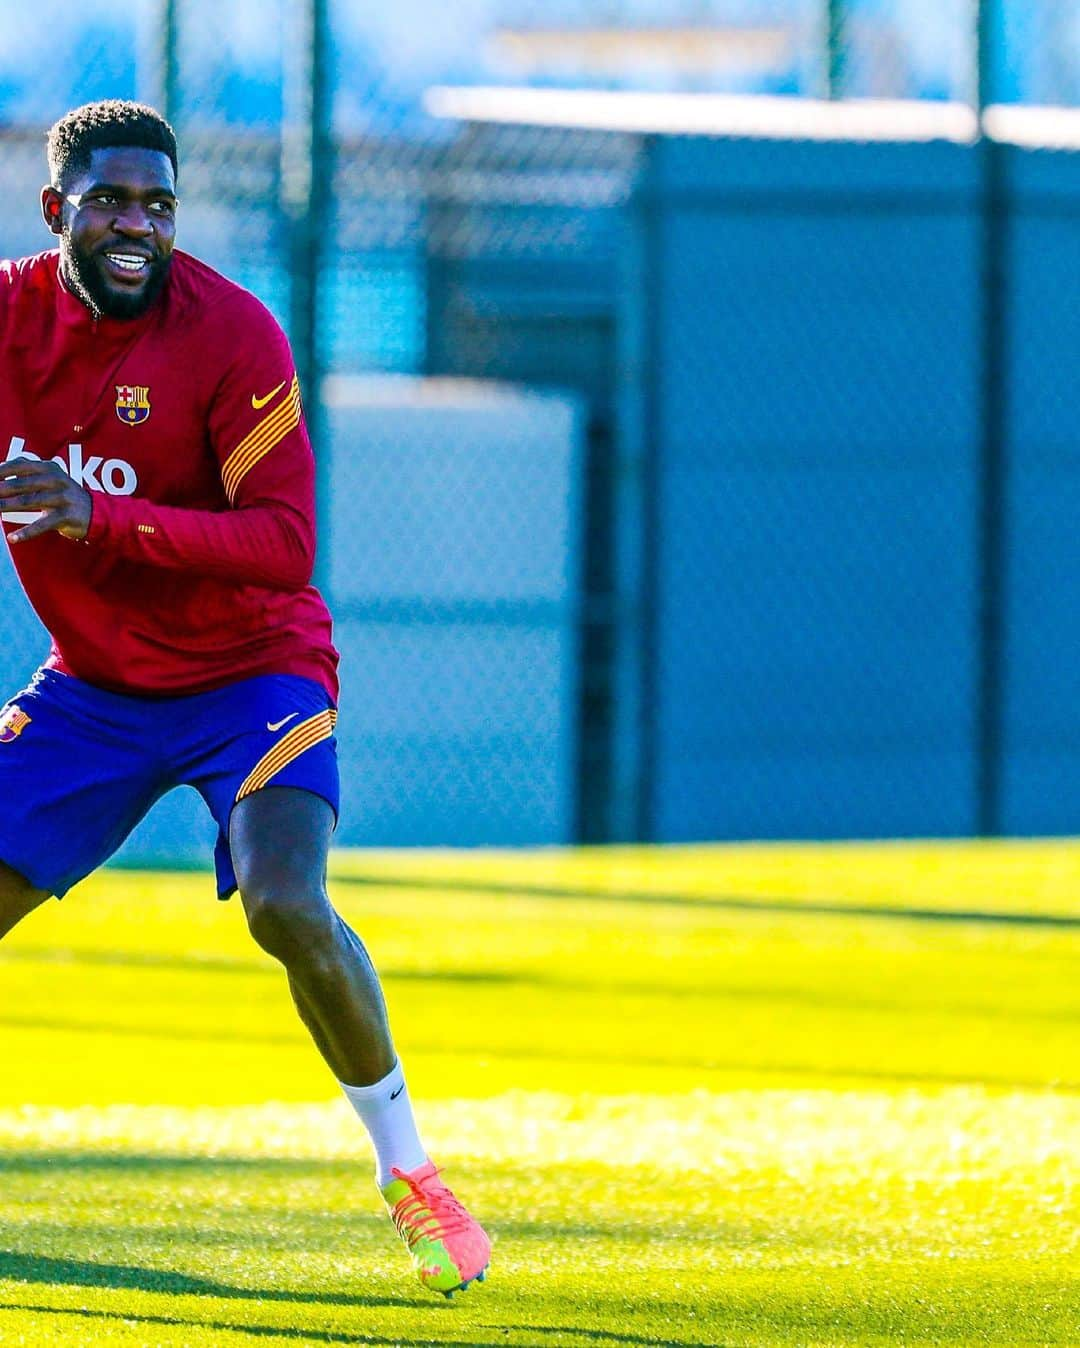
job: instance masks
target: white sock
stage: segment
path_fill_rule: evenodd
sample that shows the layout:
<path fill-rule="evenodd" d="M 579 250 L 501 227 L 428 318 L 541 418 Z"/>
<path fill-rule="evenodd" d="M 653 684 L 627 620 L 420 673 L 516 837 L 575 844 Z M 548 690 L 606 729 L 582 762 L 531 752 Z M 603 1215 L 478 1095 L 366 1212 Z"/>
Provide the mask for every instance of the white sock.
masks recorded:
<path fill-rule="evenodd" d="M 370 1136 L 376 1152 L 376 1180 L 381 1189 L 393 1180 L 392 1168 L 410 1172 L 428 1161 L 427 1153 L 419 1138 L 400 1059 L 387 1076 L 380 1081 L 364 1087 L 339 1083 Z"/>

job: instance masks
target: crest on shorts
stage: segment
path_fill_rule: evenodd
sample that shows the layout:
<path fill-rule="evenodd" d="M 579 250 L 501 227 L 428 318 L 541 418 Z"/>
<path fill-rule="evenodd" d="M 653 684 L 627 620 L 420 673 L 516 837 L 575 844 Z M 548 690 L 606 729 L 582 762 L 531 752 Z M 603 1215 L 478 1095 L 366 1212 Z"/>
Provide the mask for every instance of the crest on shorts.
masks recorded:
<path fill-rule="evenodd" d="M 124 424 L 137 425 L 148 419 L 150 412 L 149 386 L 116 386 L 116 410 L 118 417 Z"/>
<path fill-rule="evenodd" d="M 10 705 L 0 713 L 0 743 L 11 742 L 17 738 L 31 721 L 31 717 L 16 705 Z"/>

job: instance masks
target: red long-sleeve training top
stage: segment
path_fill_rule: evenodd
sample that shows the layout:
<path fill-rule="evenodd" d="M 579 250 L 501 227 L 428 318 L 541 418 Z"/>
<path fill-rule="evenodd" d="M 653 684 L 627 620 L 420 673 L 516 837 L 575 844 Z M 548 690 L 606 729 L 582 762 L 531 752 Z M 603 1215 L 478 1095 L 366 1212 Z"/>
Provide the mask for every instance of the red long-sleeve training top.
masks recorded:
<path fill-rule="evenodd" d="M 259 674 L 286 673 L 313 678 L 337 698 L 337 661 L 328 609 L 311 581 L 315 549 L 314 464 L 289 345 L 277 322 L 255 297 L 191 256 L 176 249 L 166 286 L 146 314 L 135 320 L 98 319 L 63 285 L 56 251 L 0 265 L 0 457 L 54 458 L 91 492 L 92 516 L 86 540 L 75 542 L 53 532 L 10 548 L 16 571 L 53 644 L 48 666 L 113 691 L 157 697 L 201 692 Z M 29 517 L 4 514 L 5 534 Z"/>

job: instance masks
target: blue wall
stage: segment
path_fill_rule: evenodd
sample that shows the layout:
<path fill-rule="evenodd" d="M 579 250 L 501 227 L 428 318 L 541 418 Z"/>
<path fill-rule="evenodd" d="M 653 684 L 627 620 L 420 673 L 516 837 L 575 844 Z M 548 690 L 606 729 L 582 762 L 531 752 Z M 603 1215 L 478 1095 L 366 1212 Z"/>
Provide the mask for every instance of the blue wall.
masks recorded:
<path fill-rule="evenodd" d="M 1080 154 L 1017 152 L 1009 158 L 1013 211 L 1009 232 L 1010 328 L 1007 406 L 1008 492 L 1004 510 L 1007 545 L 1005 618 L 1007 637 L 1004 689 L 1004 809 L 1007 829 L 1019 833 L 1080 831 L 1080 430 L 1077 378 L 1080 356 Z"/>
<path fill-rule="evenodd" d="M 952 145 L 903 146 L 656 139 L 651 143 L 638 206 L 648 349 L 646 405 L 655 475 L 651 831 L 658 839 L 965 834 L 978 827 L 979 492 L 984 305 L 977 151 Z M 1080 359 L 1080 315 L 1074 283 L 1080 272 L 1080 158 L 1015 153 L 1008 160 L 1016 212 L 1010 243 L 1007 541 L 1004 831 L 1070 830 L 1080 821 L 1080 667 L 1073 657 L 1080 614 L 1080 564 L 1074 542 L 1080 484 L 1080 426 L 1068 375 Z"/>

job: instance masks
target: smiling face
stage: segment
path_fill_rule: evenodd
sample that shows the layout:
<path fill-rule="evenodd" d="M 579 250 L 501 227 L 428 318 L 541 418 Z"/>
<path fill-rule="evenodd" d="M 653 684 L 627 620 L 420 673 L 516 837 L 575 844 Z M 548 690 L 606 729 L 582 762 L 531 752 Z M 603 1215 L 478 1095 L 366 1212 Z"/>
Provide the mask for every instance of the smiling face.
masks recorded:
<path fill-rule="evenodd" d="M 156 150 L 128 147 L 94 149 L 87 170 L 74 173 L 60 188 L 46 186 L 41 197 L 47 226 L 60 238 L 61 266 L 65 282 L 95 315 L 123 319 L 137 318 L 151 306 L 167 278 L 175 234 L 176 203 L 174 170 L 167 155 Z"/>

